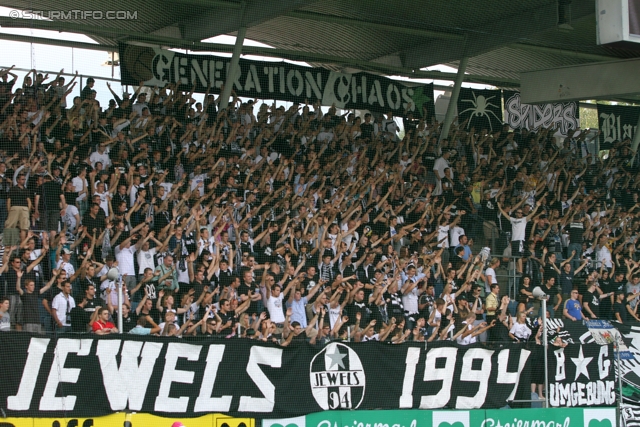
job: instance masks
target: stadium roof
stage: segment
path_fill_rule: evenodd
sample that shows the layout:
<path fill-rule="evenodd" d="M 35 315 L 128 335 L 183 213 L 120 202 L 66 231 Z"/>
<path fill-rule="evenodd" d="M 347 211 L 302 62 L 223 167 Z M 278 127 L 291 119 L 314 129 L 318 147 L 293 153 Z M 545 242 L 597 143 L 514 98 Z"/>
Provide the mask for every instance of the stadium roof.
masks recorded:
<path fill-rule="evenodd" d="M 85 34 L 93 38 L 99 45 L 4 35 L 0 35 L 4 39 L 40 42 L 113 51 L 119 42 L 188 49 L 195 51 L 231 51 L 233 46 L 201 42 L 221 34 L 233 35 L 242 24 L 247 27 L 246 37 L 276 48 L 243 47 L 243 53 L 305 61 L 337 70 L 348 69 L 419 78 L 451 79 L 454 74 L 420 70 L 440 63 L 457 68 L 458 59 L 469 56 L 466 81 L 505 87 L 518 87 L 520 72 L 640 56 L 640 51 L 598 46 L 596 40 L 595 0 L 572 1 L 570 29 L 559 29 L 558 24 L 558 1 L 566 3 L 572 0 L 432 0 L 428 1 L 370 0 L 248 0 L 241 2 L 228 0 L 131 0 L 125 1 L 91 0 L 0 0 L 0 6 L 26 10 L 51 10 L 53 3 L 58 10 L 125 10 L 136 13 L 136 20 L 35 20 L 0 18 L 1 27 L 35 28 Z"/>

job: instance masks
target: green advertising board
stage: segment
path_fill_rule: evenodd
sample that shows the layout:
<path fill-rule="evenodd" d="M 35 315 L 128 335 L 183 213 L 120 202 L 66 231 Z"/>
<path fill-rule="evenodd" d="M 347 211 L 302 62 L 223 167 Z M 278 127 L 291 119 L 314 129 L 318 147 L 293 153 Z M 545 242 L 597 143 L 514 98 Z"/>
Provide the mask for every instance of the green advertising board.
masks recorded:
<path fill-rule="evenodd" d="M 556 408 L 544 409 L 533 409 L 475 410 L 466 411 L 454 410 L 433 411 L 429 410 L 389 410 L 367 411 L 327 411 L 294 418 L 271 420 L 263 420 L 262 427 L 615 427 L 616 408 L 606 408 L 586 409 L 578 408 Z"/>

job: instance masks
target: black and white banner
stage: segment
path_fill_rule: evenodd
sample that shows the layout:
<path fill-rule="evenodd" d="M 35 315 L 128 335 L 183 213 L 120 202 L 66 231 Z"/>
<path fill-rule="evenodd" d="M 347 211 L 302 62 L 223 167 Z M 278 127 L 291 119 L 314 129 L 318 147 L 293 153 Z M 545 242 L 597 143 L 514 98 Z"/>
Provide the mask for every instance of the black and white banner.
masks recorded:
<path fill-rule="evenodd" d="M 584 345 L 580 344 L 575 344 L 564 347 L 556 347 L 550 346 L 552 353 L 549 357 L 549 404 L 554 407 L 585 406 L 614 406 L 616 402 L 616 389 L 615 375 L 612 358 L 614 348 L 610 345 L 602 346 L 595 344 Z"/>
<path fill-rule="evenodd" d="M 236 416 L 259 417 L 287 417 L 334 409 L 371 409 L 502 408 L 509 400 L 530 399 L 530 352 L 519 345 L 490 349 L 479 346 L 459 346 L 449 343 L 391 345 L 376 343 L 332 343 L 320 349 L 305 344 L 286 348 L 244 340 L 199 340 L 126 337 L 51 338 L 17 333 L 0 334 L 0 360 L 4 361 L 0 387 L 0 403 L 7 416 L 70 417 L 100 416 L 118 411 L 141 412 L 164 416 L 196 416 L 208 413 L 226 413 Z M 593 382 L 601 371 L 592 371 L 600 362 L 594 359 L 593 366 L 586 367 Z M 586 357 L 598 352 L 583 345 Z M 566 372 L 574 382 L 573 372 L 568 366 Z"/>
<path fill-rule="evenodd" d="M 433 84 L 413 84 L 366 73 L 342 73 L 320 68 L 303 67 L 283 62 L 265 62 L 240 59 L 238 72 L 234 77 L 233 88 L 238 96 L 262 99 L 274 99 L 299 103 L 320 101 L 325 106 L 333 105 L 342 109 L 361 109 L 387 113 L 390 109 L 396 115 L 403 115 L 407 107 L 416 118 L 430 119 L 435 113 Z M 120 44 L 121 83 L 125 85 L 137 85 L 142 81 L 145 85 L 163 87 L 169 84 L 177 84 L 181 90 L 190 90 L 195 83 L 196 92 L 204 93 L 210 85 L 210 93 L 220 93 L 227 76 L 231 58 L 208 55 L 189 55 L 163 49 Z"/>
<path fill-rule="evenodd" d="M 615 323 L 615 326 L 620 333 L 627 348 L 634 357 L 631 359 L 620 358 L 614 362 L 617 371 L 617 375 L 621 376 L 622 384 L 623 403 L 621 411 L 626 427 L 640 427 L 640 325 L 623 325 Z"/>
<path fill-rule="evenodd" d="M 600 137 L 600 149 L 608 149 L 614 141 L 622 141 L 628 138 L 632 139 L 635 134 L 640 114 L 640 107 L 597 104 L 597 109 L 599 128 L 601 132 Z"/>
<path fill-rule="evenodd" d="M 520 92 L 503 90 L 504 108 L 504 116 L 505 122 L 513 129 L 527 129 L 531 131 L 536 131 L 541 128 L 558 127 L 560 131 L 563 135 L 567 135 L 568 131 L 577 129 L 580 125 L 579 118 L 579 107 L 578 102 L 558 103 L 554 103 L 535 105 L 521 103 Z"/>
<path fill-rule="evenodd" d="M 489 133 L 501 130 L 502 124 L 501 90 L 481 90 L 465 88 L 461 88 L 457 101 L 458 119 L 459 123 L 468 120 L 465 126 L 465 130 L 469 130 L 474 127 L 477 133 L 485 128 Z"/>

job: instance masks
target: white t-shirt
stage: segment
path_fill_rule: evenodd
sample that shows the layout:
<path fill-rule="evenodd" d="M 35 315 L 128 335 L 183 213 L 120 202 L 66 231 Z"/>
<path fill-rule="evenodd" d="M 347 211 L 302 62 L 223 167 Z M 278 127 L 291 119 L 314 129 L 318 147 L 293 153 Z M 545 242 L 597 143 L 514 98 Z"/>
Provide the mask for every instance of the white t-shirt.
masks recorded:
<path fill-rule="evenodd" d="M 525 339 L 525 340 L 529 338 L 531 334 L 531 331 L 529 327 L 525 324 L 521 324 L 516 322 L 517 323 L 514 323 L 510 331 L 511 334 L 520 339 Z"/>
<path fill-rule="evenodd" d="M 83 180 L 84 182 L 84 187 L 88 189 L 88 183 L 86 179 L 83 179 L 78 176 L 77 176 L 72 179 L 72 183 L 74 186 L 74 191 L 79 193 L 82 191 L 83 187 Z M 81 201 L 86 199 L 86 195 L 87 194 L 83 193 L 77 197 L 76 201 Z"/>
<path fill-rule="evenodd" d="M 98 195 L 100 198 L 100 207 L 104 212 L 107 217 L 109 216 L 109 204 L 107 196 L 110 194 L 106 191 L 102 193 L 98 193 L 97 190 L 94 194 L 94 195 Z"/>
<path fill-rule="evenodd" d="M 418 288 L 414 286 L 414 289 L 407 293 L 402 295 L 402 301 L 405 311 L 409 313 L 414 314 L 419 312 L 418 301 Z"/>
<path fill-rule="evenodd" d="M 267 299 L 266 304 L 269 314 L 271 321 L 275 323 L 284 323 L 285 319 L 283 308 L 283 295 L 282 291 L 277 298 L 272 295 Z"/>
<path fill-rule="evenodd" d="M 91 165 L 94 169 L 97 162 L 101 162 L 105 170 L 109 168 L 111 164 L 111 162 L 108 154 L 105 152 L 101 154 L 98 151 L 91 153 L 90 160 Z"/>
<path fill-rule="evenodd" d="M 612 263 L 611 252 L 607 246 L 603 245 L 597 250 L 596 254 L 597 260 L 596 264 L 596 268 L 600 268 L 603 263 L 606 268 L 612 268 Z"/>
<path fill-rule="evenodd" d="M 120 274 L 125 275 L 132 277 L 136 277 L 135 269 L 134 264 L 134 254 L 137 250 L 135 246 L 133 246 L 122 248 L 119 246 L 115 248 L 115 256 L 118 263 Z"/>
<path fill-rule="evenodd" d="M 436 189 L 434 190 L 433 195 L 442 195 L 442 185 L 440 179 L 444 178 L 445 175 L 444 170 L 449 167 L 448 161 L 442 157 L 435 160 L 433 170 L 439 179 L 437 183 Z M 450 177 L 453 181 L 454 175 L 452 169 Z"/>
<path fill-rule="evenodd" d="M 486 283 L 485 290 L 487 292 L 491 292 L 490 288 L 492 284 L 497 283 L 496 273 L 494 269 L 490 267 L 488 267 L 485 271 L 485 277 L 487 277 L 491 276 L 491 281 L 490 283 L 487 279 L 485 282 Z"/>
<path fill-rule="evenodd" d="M 340 305 L 336 305 L 338 306 L 332 308 L 332 307 L 329 306 L 327 310 L 329 314 L 330 324 L 331 329 L 334 329 L 333 328 L 340 317 L 341 311 Z"/>
<path fill-rule="evenodd" d="M 465 233 L 464 229 L 458 226 L 455 227 L 449 231 L 450 237 L 450 241 L 451 247 L 455 248 L 455 247 L 459 245 L 459 240 L 461 236 L 465 235 Z"/>
<path fill-rule="evenodd" d="M 450 229 L 450 225 L 439 225 L 437 231 L 438 229 L 438 235 L 437 239 L 438 243 L 437 247 L 444 248 L 448 248 L 449 244 L 448 233 Z M 443 239 L 445 239 L 441 242 L 439 242 Z"/>
<path fill-rule="evenodd" d="M 476 342 L 476 337 L 475 337 L 471 334 L 470 334 L 465 337 L 459 336 L 456 340 L 458 344 L 463 345 L 469 345 Z M 462 324 L 465 325 L 468 330 L 472 330 L 473 328 L 473 324 L 468 324 L 467 321 L 463 321 Z"/>
<path fill-rule="evenodd" d="M 510 222 L 512 226 L 512 236 L 511 241 L 525 241 L 526 227 L 527 223 L 527 219 L 524 217 L 519 218 L 515 218 L 511 217 Z"/>
<path fill-rule="evenodd" d="M 65 297 L 63 293 L 60 293 L 54 297 L 51 305 L 52 309 L 56 311 L 57 318 L 61 322 L 63 326 L 71 326 L 70 322 L 67 322 L 67 315 L 75 306 L 75 299 L 71 296 Z"/>
<path fill-rule="evenodd" d="M 62 216 L 62 222 L 66 225 L 68 233 L 75 234 L 77 226 L 77 222 L 76 215 L 79 215 L 79 211 L 76 206 L 72 205 L 67 205 L 65 212 Z"/>
<path fill-rule="evenodd" d="M 152 248 L 147 251 L 143 251 L 141 250 L 137 252 L 137 258 L 139 269 L 139 274 L 144 274 L 144 270 L 147 268 L 152 268 L 150 269 L 155 270 L 155 264 L 154 257 L 156 253 L 156 248 Z"/>
<path fill-rule="evenodd" d="M 65 262 L 61 259 L 60 259 L 57 264 L 57 269 L 62 269 L 66 272 L 67 276 L 67 278 L 69 278 L 75 274 L 75 268 L 71 263 L 67 262 Z"/>
<path fill-rule="evenodd" d="M 188 283 L 190 282 L 188 270 L 188 267 L 183 270 L 178 266 L 177 271 L 177 278 L 179 283 Z"/>

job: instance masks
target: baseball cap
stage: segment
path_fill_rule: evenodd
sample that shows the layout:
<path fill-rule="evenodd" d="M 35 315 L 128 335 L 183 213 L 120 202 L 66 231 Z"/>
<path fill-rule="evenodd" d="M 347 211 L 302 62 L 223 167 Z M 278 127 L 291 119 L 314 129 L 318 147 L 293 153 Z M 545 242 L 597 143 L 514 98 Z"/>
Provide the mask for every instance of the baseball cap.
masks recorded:
<path fill-rule="evenodd" d="M 65 248 L 63 248 L 62 251 L 63 254 L 67 254 L 68 255 L 72 253 L 69 249 Z"/>
<path fill-rule="evenodd" d="M 185 427 L 183 423 L 179 421 L 177 421 L 172 424 L 172 427 Z"/>

